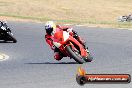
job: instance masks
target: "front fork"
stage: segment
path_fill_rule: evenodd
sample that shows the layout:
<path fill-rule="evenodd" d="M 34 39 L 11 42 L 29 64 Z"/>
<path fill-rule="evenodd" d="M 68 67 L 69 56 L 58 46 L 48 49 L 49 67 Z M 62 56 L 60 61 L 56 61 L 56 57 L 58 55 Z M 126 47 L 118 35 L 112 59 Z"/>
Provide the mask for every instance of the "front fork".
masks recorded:
<path fill-rule="evenodd" d="M 82 44 L 80 44 L 77 40 L 72 37 L 69 37 L 69 40 L 74 42 L 79 48 L 81 53 L 81 56 L 84 57 L 88 56 L 88 54 Z"/>
<path fill-rule="evenodd" d="M 71 46 L 73 50 L 77 51 L 75 50 L 79 51 L 80 55 L 83 57 L 87 57 L 88 55 L 87 51 L 86 51 L 82 45 L 76 40 L 74 40 L 78 42 L 74 42 L 76 45 L 78 45 L 80 50 L 77 50 L 77 47 L 76 49 L 74 45 L 70 40 L 69 42 L 64 48 L 67 46 Z M 68 53 L 67 52 L 67 54 L 68 54 Z"/>

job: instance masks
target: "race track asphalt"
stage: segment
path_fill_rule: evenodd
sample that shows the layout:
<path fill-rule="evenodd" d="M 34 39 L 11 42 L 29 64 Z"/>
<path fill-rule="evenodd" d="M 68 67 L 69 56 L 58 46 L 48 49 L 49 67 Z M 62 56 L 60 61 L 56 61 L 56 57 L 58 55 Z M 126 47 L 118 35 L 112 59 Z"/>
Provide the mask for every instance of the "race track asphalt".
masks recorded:
<path fill-rule="evenodd" d="M 53 57 L 53 52 L 46 43 L 44 39 L 44 35 L 45 33 L 44 28 L 44 24 L 40 23 L 16 22 L 8 22 L 8 24 L 12 29 L 12 31 L 15 37 L 18 41 L 17 43 L 0 43 L 0 53 L 8 54 L 10 58 L 5 61 L 1 61 L 0 64 L 0 88 L 132 88 L 132 83 L 126 84 L 87 84 L 83 86 L 78 85 L 76 81 L 76 78 L 77 68 L 81 65 L 77 64 L 74 60 L 67 58 L 62 59 L 64 60 L 58 61 L 54 60 Z M 86 71 L 87 73 L 92 74 L 92 73 L 97 74 L 97 73 L 102 74 L 112 74 L 110 73 L 117 74 L 128 74 L 132 75 L 132 31 L 128 30 L 118 30 L 107 28 L 82 27 L 74 26 L 72 27 L 82 36 L 84 40 L 86 40 L 88 46 L 94 58 L 93 62 L 83 64 L 82 66 Z"/>

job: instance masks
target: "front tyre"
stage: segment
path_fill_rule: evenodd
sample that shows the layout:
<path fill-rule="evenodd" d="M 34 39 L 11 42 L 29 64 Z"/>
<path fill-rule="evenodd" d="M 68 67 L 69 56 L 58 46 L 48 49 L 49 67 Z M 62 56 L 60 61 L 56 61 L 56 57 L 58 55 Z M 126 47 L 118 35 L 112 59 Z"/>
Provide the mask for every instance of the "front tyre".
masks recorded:
<path fill-rule="evenodd" d="M 66 46 L 66 49 L 68 53 L 70 56 L 71 57 L 77 62 L 80 64 L 83 64 L 85 62 L 82 58 L 77 55 L 79 54 L 76 54 L 76 52 L 72 50 L 70 46 Z"/>
<path fill-rule="evenodd" d="M 93 59 L 92 55 L 88 52 L 88 56 L 85 58 L 83 59 L 87 62 L 91 62 Z"/>
<path fill-rule="evenodd" d="M 8 32 L 9 40 L 13 41 L 13 43 L 16 43 L 18 41 L 9 33 Z M 7 39 L 7 41 L 8 41 L 8 40 Z"/>

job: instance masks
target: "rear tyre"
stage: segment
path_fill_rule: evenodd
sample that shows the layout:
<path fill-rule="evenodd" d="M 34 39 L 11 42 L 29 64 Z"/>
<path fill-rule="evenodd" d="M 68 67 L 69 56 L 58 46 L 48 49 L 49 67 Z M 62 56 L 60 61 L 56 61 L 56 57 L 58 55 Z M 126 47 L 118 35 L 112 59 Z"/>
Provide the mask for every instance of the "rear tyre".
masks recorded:
<path fill-rule="evenodd" d="M 77 53 L 73 51 L 70 46 L 66 46 L 66 49 L 68 53 L 71 57 L 72 58 L 77 62 L 80 64 L 83 64 L 85 62 L 82 58 L 77 55 L 79 54 L 75 54 Z"/>

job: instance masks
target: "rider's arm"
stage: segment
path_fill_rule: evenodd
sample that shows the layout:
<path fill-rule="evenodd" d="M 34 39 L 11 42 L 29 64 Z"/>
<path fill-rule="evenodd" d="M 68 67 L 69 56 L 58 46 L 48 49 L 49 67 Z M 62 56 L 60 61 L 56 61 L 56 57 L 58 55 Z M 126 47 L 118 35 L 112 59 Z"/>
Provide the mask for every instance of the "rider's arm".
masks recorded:
<path fill-rule="evenodd" d="M 56 27 L 65 31 L 67 31 L 67 29 L 72 28 L 68 26 L 64 26 L 56 25 Z"/>
<path fill-rule="evenodd" d="M 57 27 L 64 30 L 64 31 L 68 31 L 70 34 L 71 35 L 76 36 L 74 37 L 78 36 L 78 33 L 70 27 L 68 26 L 63 26 L 57 25 Z"/>
<path fill-rule="evenodd" d="M 54 47 L 53 43 L 52 36 L 49 35 L 45 35 L 45 39 L 47 43 L 48 43 L 52 50 L 54 50 L 53 45 Z"/>

